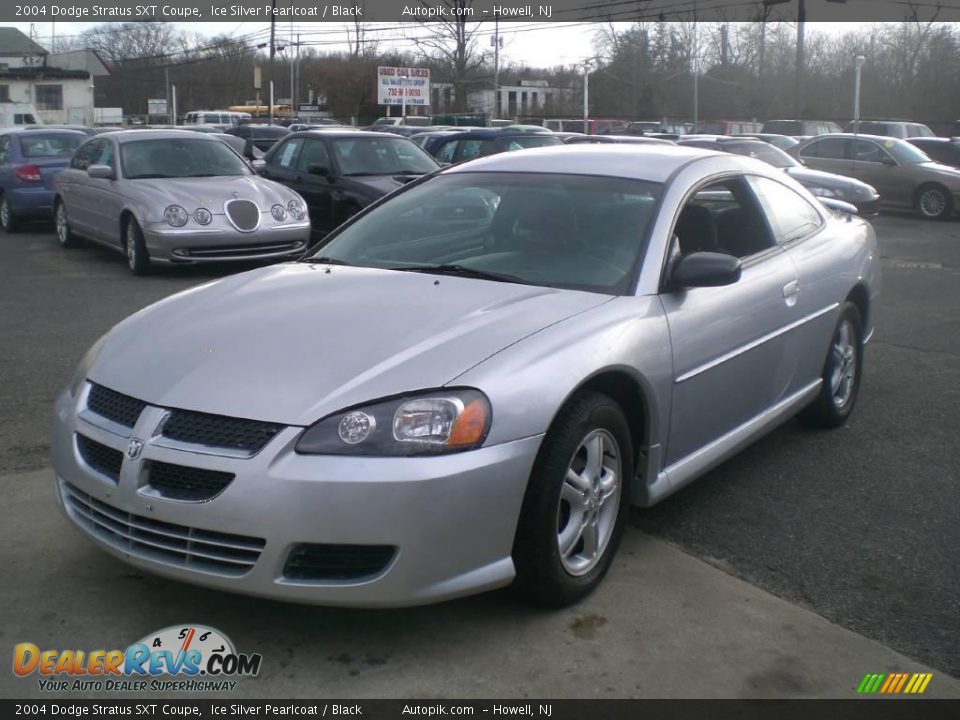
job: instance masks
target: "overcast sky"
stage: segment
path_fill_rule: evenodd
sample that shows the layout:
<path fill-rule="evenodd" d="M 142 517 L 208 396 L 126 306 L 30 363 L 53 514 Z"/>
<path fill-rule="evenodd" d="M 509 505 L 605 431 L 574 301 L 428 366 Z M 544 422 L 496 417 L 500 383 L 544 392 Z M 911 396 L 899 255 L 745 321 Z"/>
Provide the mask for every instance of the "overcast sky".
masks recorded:
<path fill-rule="evenodd" d="M 593 41 L 602 28 L 601 24 L 527 23 L 501 23 L 500 30 L 505 45 L 501 55 L 503 63 L 521 62 L 534 67 L 549 67 L 574 64 L 595 54 Z M 329 23 L 288 23 L 276 22 L 278 44 L 287 40 L 291 34 L 299 33 L 301 42 L 308 43 L 322 51 L 347 50 L 345 28 Z M 174 23 L 188 32 L 209 36 L 226 34 L 236 38 L 249 37 L 256 33 L 264 39 L 269 29 L 269 23 L 244 22 L 240 23 Z M 403 30 L 397 30 L 398 23 L 386 23 L 387 30 L 380 31 L 382 46 L 415 51 L 415 42 L 411 38 L 424 30 L 415 23 L 406 23 Z M 58 36 L 76 35 L 98 23 L 46 23 L 34 23 L 39 44 L 49 46 L 52 32 Z M 860 27 L 858 23 L 807 23 L 808 31 L 838 33 Z M 14 23 L 16 27 L 29 35 L 31 23 Z M 490 42 L 490 37 L 482 37 L 481 42 L 487 46 Z M 492 34 L 493 25 L 483 30 Z M 618 23 L 615 25 L 627 27 L 630 23 Z"/>

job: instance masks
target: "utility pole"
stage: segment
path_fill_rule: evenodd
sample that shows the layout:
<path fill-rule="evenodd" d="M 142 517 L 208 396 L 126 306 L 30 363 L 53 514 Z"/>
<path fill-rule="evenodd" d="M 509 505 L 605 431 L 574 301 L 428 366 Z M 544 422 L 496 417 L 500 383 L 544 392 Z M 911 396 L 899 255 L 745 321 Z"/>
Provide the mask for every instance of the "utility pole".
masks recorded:
<path fill-rule="evenodd" d="M 501 45 L 501 40 L 499 34 L 499 22 L 498 17 L 495 20 L 495 33 L 493 38 L 495 51 L 494 90 L 495 94 L 494 103 L 494 114 L 495 118 L 500 118 L 501 114 L 499 72 L 499 52 Z"/>
<path fill-rule="evenodd" d="M 269 124 L 273 125 L 274 119 L 274 113 L 273 78 L 273 63 L 276 51 L 275 42 L 275 18 L 276 0 L 271 0 L 270 39 L 268 73 L 269 103 Z"/>
<path fill-rule="evenodd" d="M 805 0 L 798 0 L 798 24 L 797 35 L 796 58 L 795 95 L 795 112 L 794 117 L 800 120 L 803 107 L 801 95 L 804 66 L 804 42 L 806 17 Z"/>
<path fill-rule="evenodd" d="M 693 82 L 693 94 L 692 101 L 693 109 L 693 133 L 698 131 L 697 126 L 699 122 L 698 73 L 699 70 L 698 57 L 697 16 L 696 9 L 696 2 L 694 2 L 693 13 L 694 20 L 693 27 L 693 44 L 691 62 L 692 60 Z"/>

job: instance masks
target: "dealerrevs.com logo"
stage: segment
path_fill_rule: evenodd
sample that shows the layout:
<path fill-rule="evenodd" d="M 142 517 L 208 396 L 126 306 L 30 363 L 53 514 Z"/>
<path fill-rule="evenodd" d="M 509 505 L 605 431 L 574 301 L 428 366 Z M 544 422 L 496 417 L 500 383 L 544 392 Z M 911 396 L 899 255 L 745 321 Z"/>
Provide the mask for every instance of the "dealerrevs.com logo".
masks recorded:
<path fill-rule="evenodd" d="M 151 634 L 124 649 L 105 650 L 41 649 L 34 643 L 24 642 L 14 646 L 13 673 L 24 678 L 38 675 L 39 690 L 53 692 L 98 691 L 233 691 L 237 684 L 236 678 L 257 676 L 262 660 L 262 655 L 237 653 L 233 644 L 224 634 L 213 628 L 200 625 L 172 626 Z"/>

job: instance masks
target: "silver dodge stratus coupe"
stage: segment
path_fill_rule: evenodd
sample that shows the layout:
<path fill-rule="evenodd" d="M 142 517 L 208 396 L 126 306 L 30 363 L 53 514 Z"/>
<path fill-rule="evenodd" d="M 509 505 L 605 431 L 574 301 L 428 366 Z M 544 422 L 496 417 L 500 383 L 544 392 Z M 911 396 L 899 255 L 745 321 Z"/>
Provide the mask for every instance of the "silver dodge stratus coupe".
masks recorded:
<path fill-rule="evenodd" d="M 137 275 L 148 273 L 151 263 L 191 263 L 239 260 L 288 259 L 302 255 L 310 239 L 310 223 L 303 198 L 293 190 L 256 175 L 241 156 L 215 137 L 184 130 L 133 130 L 100 134 L 77 148 L 68 167 L 55 178 L 54 218 L 60 245 L 73 248 L 81 236 L 125 253 L 130 270 Z"/>
<path fill-rule="evenodd" d="M 359 213 L 303 261 L 257 269 L 171 296 L 118 324 L 92 347 L 57 402 L 53 447 L 58 501 L 70 520 L 104 549 L 140 569 L 214 588 L 273 598 L 331 605 L 386 606 L 426 603 L 510 585 L 538 603 L 557 606 L 577 601 L 597 586 L 612 563 L 629 506 L 657 503 L 790 417 L 829 428 L 843 425 L 855 406 L 879 288 L 878 250 L 870 224 L 828 209 L 784 173 L 755 159 L 669 146 L 569 146 L 510 153 L 466 163 L 419 180 Z"/>

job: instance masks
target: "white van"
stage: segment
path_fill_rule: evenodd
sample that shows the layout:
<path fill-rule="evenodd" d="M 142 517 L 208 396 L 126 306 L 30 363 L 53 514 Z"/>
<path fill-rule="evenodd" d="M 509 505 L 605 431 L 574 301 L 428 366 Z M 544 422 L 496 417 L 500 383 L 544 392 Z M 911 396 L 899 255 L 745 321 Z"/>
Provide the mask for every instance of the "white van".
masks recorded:
<path fill-rule="evenodd" d="M 231 126 L 239 124 L 239 120 L 247 120 L 251 119 L 251 114 L 247 112 L 235 112 L 224 110 L 202 110 L 188 112 L 185 117 L 185 125 L 227 125 Z"/>
<path fill-rule="evenodd" d="M 16 127 L 30 125 L 42 125 L 43 122 L 39 114 L 33 105 L 29 103 L 9 102 L 0 102 L 0 128 Z"/>

